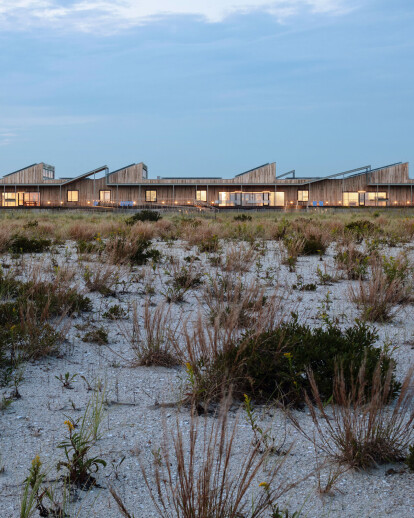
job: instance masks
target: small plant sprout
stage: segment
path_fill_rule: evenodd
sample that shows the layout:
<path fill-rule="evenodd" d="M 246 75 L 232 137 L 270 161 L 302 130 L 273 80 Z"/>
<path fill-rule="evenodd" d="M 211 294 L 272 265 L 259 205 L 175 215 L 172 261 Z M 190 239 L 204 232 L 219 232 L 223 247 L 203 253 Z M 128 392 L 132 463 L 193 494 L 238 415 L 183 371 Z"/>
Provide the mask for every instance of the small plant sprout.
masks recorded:
<path fill-rule="evenodd" d="M 68 372 L 67 371 L 64 375 L 60 374 L 59 376 L 55 376 L 56 379 L 62 384 L 62 388 L 71 389 L 73 389 L 72 383 L 76 380 L 77 375 L 76 373 L 72 375 Z"/>

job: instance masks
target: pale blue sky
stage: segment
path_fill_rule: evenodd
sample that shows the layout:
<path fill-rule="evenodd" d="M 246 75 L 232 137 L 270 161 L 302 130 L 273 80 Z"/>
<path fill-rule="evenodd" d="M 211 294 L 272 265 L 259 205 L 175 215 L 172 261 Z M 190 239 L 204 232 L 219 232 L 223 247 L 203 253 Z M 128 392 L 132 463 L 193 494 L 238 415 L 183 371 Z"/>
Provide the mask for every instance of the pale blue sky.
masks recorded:
<path fill-rule="evenodd" d="M 145 161 L 151 176 L 230 176 L 266 162 L 276 161 L 278 174 L 295 168 L 298 175 L 321 175 L 369 164 L 373 167 L 398 161 L 414 161 L 413 138 L 414 92 L 414 0 L 143 0 L 0 0 L 0 175 L 42 160 L 56 166 L 57 176 L 72 176 L 106 163 L 112 170 L 133 162 Z"/>

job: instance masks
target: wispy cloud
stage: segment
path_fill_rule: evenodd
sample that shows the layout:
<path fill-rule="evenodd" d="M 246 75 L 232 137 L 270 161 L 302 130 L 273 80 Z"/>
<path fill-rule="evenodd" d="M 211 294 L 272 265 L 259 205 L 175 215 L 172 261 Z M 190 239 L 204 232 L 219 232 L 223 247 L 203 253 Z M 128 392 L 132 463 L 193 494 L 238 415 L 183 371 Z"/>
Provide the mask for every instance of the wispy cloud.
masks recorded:
<path fill-rule="evenodd" d="M 350 11 L 355 0 L 143 0 L 4 0 L 0 0 L 0 28 L 7 30 L 25 30 L 36 27 L 47 27 L 49 31 L 55 28 L 91 32 L 97 29 L 112 32 L 147 24 L 169 16 L 192 15 L 210 23 L 218 23 L 235 14 L 247 14 L 255 12 L 263 12 L 271 14 L 281 22 L 300 14 L 324 14 L 339 15 Z"/>

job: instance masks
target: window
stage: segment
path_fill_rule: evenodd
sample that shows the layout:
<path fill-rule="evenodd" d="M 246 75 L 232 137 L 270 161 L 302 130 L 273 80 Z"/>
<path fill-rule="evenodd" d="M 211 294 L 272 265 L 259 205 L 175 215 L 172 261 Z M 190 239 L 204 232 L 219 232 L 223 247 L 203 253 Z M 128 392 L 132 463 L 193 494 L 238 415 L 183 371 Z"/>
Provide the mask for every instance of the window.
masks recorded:
<path fill-rule="evenodd" d="M 99 191 L 100 197 L 100 202 L 110 202 L 111 200 L 111 191 L 107 191 L 101 190 Z"/>
<path fill-rule="evenodd" d="M 358 206 L 359 204 L 359 193 L 357 192 L 344 192 L 343 195 L 343 205 L 346 206 Z"/>
<path fill-rule="evenodd" d="M 385 192 L 369 192 L 365 194 L 365 199 L 366 205 L 375 206 L 386 206 L 387 197 L 387 193 Z"/>
<path fill-rule="evenodd" d="M 27 192 L 25 193 L 24 194 L 24 203 L 22 203 L 26 206 L 38 206 L 40 205 L 39 200 L 40 202 L 40 194 L 37 192 Z"/>
<path fill-rule="evenodd" d="M 298 202 L 308 202 L 309 200 L 309 191 L 307 190 L 301 190 L 303 191 L 298 191 Z"/>
<path fill-rule="evenodd" d="M 155 190 L 146 190 L 145 193 L 145 201 L 148 202 L 156 202 L 157 200 L 157 191 Z"/>
<path fill-rule="evenodd" d="M 8 206 L 17 206 L 17 194 L 15 193 L 2 193 L 2 205 L 7 207 Z"/>
<path fill-rule="evenodd" d="M 71 190 L 67 192 L 67 201 L 70 202 L 78 202 L 79 200 L 79 191 L 77 190 Z"/>
<path fill-rule="evenodd" d="M 43 169 L 43 179 L 54 179 L 54 175 L 55 171 L 53 166 L 47 166 L 45 165 Z"/>
<path fill-rule="evenodd" d="M 206 202 L 207 200 L 207 191 L 205 190 L 197 190 L 196 196 L 196 200 Z"/>

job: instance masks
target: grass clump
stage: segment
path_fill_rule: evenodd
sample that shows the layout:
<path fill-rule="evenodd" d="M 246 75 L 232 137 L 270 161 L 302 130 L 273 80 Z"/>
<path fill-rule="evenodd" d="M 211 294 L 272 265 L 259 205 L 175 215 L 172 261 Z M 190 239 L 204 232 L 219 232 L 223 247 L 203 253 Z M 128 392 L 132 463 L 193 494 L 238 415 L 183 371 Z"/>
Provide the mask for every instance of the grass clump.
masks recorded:
<path fill-rule="evenodd" d="M 383 378 L 391 369 L 390 396 L 398 393 L 399 385 L 394 376 L 395 363 L 387 352 L 373 346 L 378 336 L 372 328 L 361 322 L 342 330 L 336 323 L 329 320 L 325 326 L 313 328 L 299 323 L 295 315 L 290 321 L 283 322 L 273 329 L 252 336 L 247 333 L 238 340 L 227 343 L 223 350 L 216 351 L 215 354 L 190 363 L 188 367 L 192 395 L 197 401 L 216 399 L 226 386 L 232 386 L 235 396 L 241 399 L 246 394 L 253 399 L 260 402 L 275 400 L 301 407 L 305 400 L 305 394 L 312 388 L 308 374 L 309 368 L 313 371 L 322 399 L 328 400 L 332 397 L 335 374 L 338 364 L 342 368 L 346 382 L 357 379 L 360 367 L 363 363 L 368 377 L 372 375 L 379 362 Z M 372 387 L 368 383 L 363 386 L 368 397 Z"/>
<path fill-rule="evenodd" d="M 94 329 L 86 333 L 82 339 L 83 342 L 95 343 L 99 345 L 103 345 L 108 344 L 108 334 L 106 330 L 102 327 L 101 327 Z"/>
<path fill-rule="evenodd" d="M 372 373 L 367 371 L 363 362 L 356 378 L 347 382 L 342 369 L 338 369 L 334 381 L 333 401 L 337 404 L 327 407 L 317 385 L 316 379 L 310 371 L 309 375 L 312 399 L 308 395 L 306 400 L 317 433 L 311 435 L 302 428 L 298 420 L 291 414 L 291 419 L 298 430 L 321 450 L 338 461 L 353 468 L 368 468 L 381 463 L 402 462 L 405 458 L 414 434 L 413 424 L 414 420 L 413 400 L 414 396 L 413 381 L 414 368 L 410 369 L 402 384 L 400 394 L 391 409 L 388 404 L 393 397 L 395 385 L 391 369 L 384 374 L 379 363 Z M 370 386 L 370 398 L 366 397 L 366 386 Z"/>
<path fill-rule="evenodd" d="M 154 262 L 159 262 L 161 254 L 158 250 L 151 248 L 152 243 L 150 239 L 146 239 L 144 236 L 140 235 L 134 238 L 128 237 L 124 234 L 119 234 L 111 237 L 108 242 L 106 248 L 111 261 L 115 264 L 119 264 L 128 263 L 134 265 L 145 265 L 150 259 Z"/>
<path fill-rule="evenodd" d="M 141 461 L 141 468 L 147 488 L 158 515 L 163 518 L 256 518 L 289 516 L 280 511 L 276 501 L 282 496 L 299 482 L 287 483 L 282 481 L 281 473 L 282 463 L 278 463 L 271 471 L 265 473 L 264 466 L 270 452 L 261 453 L 258 445 L 250 447 L 239 463 L 234 460 L 237 442 L 238 420 L 232 426 L 228 422 L 229 402 L 224 402 L 218 418 L 211 421 L 192 412 L 189 432 L 184 431 L 178 421 L 172 429 L 164 428 L 164 439 L 159 449 L 159 453 L 152 466 L 148 467 Z M 111 487 L 111 492 L 124 518 L 133 518 L 116 491 Z"/>

